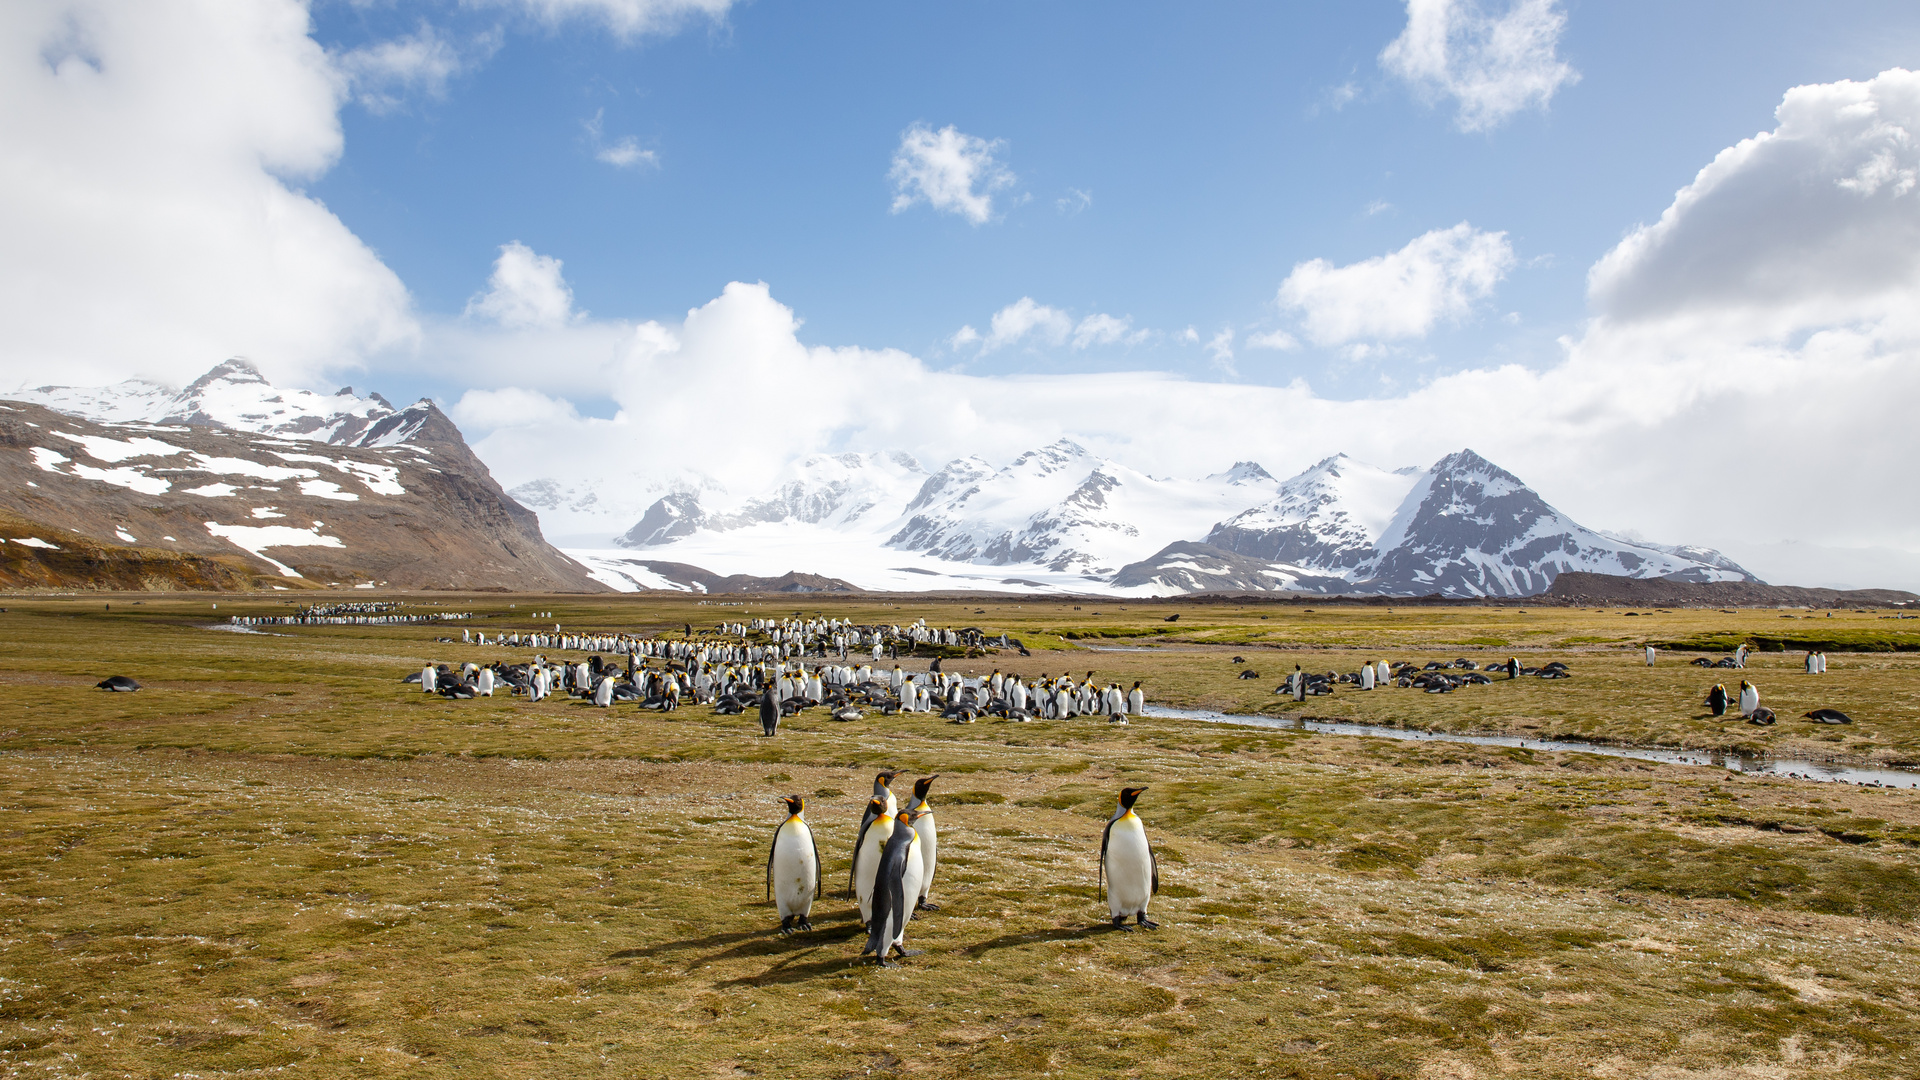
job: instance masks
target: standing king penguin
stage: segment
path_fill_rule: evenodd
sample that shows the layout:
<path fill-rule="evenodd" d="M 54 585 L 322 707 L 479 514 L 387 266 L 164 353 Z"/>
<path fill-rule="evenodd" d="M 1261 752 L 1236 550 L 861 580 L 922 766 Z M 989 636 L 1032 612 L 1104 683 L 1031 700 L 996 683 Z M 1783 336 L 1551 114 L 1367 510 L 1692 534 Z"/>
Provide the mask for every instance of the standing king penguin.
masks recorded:
<path fill-rule="evenodd" d="M 1760 696 L 1757 687 L 1746 680 L 1742 680 L 1738 700 L 1738 705 L 1741 716 L 1746 717 L 1750 716 L 1759 708 Z"/>
<path fill-rule="evenodd" d="M 767 889 L 769 897 L 776 900 L 781 917 L 780 934 L 789 935 L 796 929 L 811 931 L 810 908 L 820 892 L 820 862 L 816 843 L 803 816 L 804 800 L 799 794 L 784 797 L 789 815 L 776 830 L 767 862 Z"/>
<path fill-rule="evenodd" d="M 858 835 L 850 876 L 850 885 L 856 900 L 863 927 L 871 923 L 876 879 L 887 844 L 895 827 L 895 817 L 885 812 L 885 804 L 881 799 L 871 799 L 868 809 L 869 817 Z"/>
<path fill-rule="evenodd" d="M 770 681 L 762 696 L 759 705 L 759 714 L 764 736 L 769 737 L 775 736 L 781 715 L 780 703 L 775 700 L 775 686 Z"/>
<path fill-rule="evenodd" d="M 868 940 L 861 955 L 873 954 L 879 966 L 888 966 L 888 957 L 897 951 L 901 956 L 916 955 L 904 948 L 905 928 L 913 913 L 914 897 L 919 887 L 919 857 L 916 848 L 918 842 L 909 813 L 901 812 L 891 820 L 892 827 L 877 866 L 872 898 Z"/>
<path fill-rule="evenodd" d="M 917 909 L 938 910 L 939 906 L 928 899 L 937 864 L 938 834 L 933 810 L 926 798 L 933 782 L 939 778 L 938 774 L 915 781 L 912 801 L 909 805 L 920 858 L 921 871 L 918 891 L 910 898 L 916 905 Z"/>
<path fill-rule="evenodd" d="M 1729 697 L 1723 684 L 1716 684 L 1710 689 L 1706 702 L 1713 717 L 1723 717 L 1726 713 L 1729 701 Z"/>
<path fill-rule="evenodd" d="M 1136 800 L 1147 788 L 1124 788 L 1119 794 L 1117 807 L 1104 832 L 1100 856 L 1101 881 L 1105 889 L 1113 924 L 1117 929 L 1132 930 L 1124 921 L 1131 915 L 1139 926 L 1157 930 L 1158 924 L 1146 918 L 1151 897 L 1159 890 L 1157 863 L 1141 821 L 1133 810 Z"/>

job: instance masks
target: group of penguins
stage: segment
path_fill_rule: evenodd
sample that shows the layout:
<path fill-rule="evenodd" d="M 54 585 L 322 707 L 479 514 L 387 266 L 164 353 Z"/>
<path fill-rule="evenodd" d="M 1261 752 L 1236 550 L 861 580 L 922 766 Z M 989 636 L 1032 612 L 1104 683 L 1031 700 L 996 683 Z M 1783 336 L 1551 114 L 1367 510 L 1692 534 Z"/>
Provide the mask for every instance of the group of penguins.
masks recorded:
<path fill-rule="evenodd" d="M 915 781 L 909 806 L 902 810 L 891 786 L 899 770 L 878 772 L 854 846 L 849 882 L 867 938 L 860 956 L 872 955 L 879 966 L 889 966 L 892 958 L 920 955 L 904 946 L 907 926 L 917 912 L 939 910 L 930 899 L 937 864 L 939 837 L 929 793 L 938 774 Z M 1112 926 L 1124 930 L 1159 927 L 1147 915 L 1150 900 L 1159 890 L 1158 862 L 1134 805 L 1146 788 L 1123 788 L 1103 834 L 1097 878 L 1108 900 Z M 784 797 L 788 816 L 776 828 L 766 864 L 766 891 L 781 916 L 780 934 L 814 930 L 810 918 L 813 903 L 821 897 L 822 867 L 817 845 L 805 817 L 805 799 L 797 794 Z"/>
<path fill-rule="evenodd" d="M 1127 724 L 1128 716 L 1144 714 L 1145 696 L 1139 680 L 1127 691 L 1114 682 L 1099 687 L 1091 670 L 1079 684 L 1070 676 L 1042 676 L 1030 686 L 1021 678 L 995 670 L 989 677 L 971 680 L 955 673 L 941 671 L 938 659 L 924 676 L 910 675 L 896 665 L 890 676 L 862 669 L 823 668 L 837 680 L 823 684 L 818 669 L 810 678 L 802 665 L 790 677 L 784 666 L 767 675 L 756 694 L 746 681 L 714 701 L 717 712 L 732 716 L 756 707 L 764 736 L 776 736 L 780 720 L 816 705 L 825 705 L 835 720 L 861 720 L 861 703 L 890 715 L 900 712 L 936 712 L 953 723 L 972 723 L 986 715 L 1013 722 L 1029 722 L 1036 719 L 1067 719 L 1077 715 L 1106 715 L 1110 723 Z"/>
<path fill-rule="evenodd" d="M 1525 667 L 1514 657 L 1501 664 L 1489 664 L 1485 668 L 1470 659 L 1459 658 L 1452 661 L 1430 661 L 1421 668 L 1405 661 L 1395 665 L 1384 660 L 1363 664 L 1358 672 L 1340 674 L 1330 671 L 1323 674 L 1306 672 L 1297 665 L 1294 672 L 1272 692 L 1289 694 L 1294 701 L 1304 701 L 1307 697 L 1331 695 L 1338 684 L 1350 684 L 1364 691 L 1387 686 L 1420 689 L 1428 693 L 1449 693 L 1464 686 L 1489 684 L 1494 681 L 1489 672 L 1504 672 L 1510 680 L 1525 676 L 1553 679 L 1571 678 L 1571 669 L 1557 660 L 1540 667 Z M 1258 678 L 1258 672 L 1246 669 L 1237 678 Z M 1234 663 L 1244 663 L 1244 658 L 1235 656 Z"/>
<path fill-rule="evenodd" d="M 1715 684 L 1708 692 L 1705 703 L 1714 718 L 1724 717 L 1731 707 L 1737 707 L 1738 715 L 1752 725 L 1771 726 L 1777 722 L 1777 717 L 1773 710 L 1760 705 L 1760 694 L 1757 686 L 1746 680 L 1741 680 L 1737 698 L 1731 696 L 1723 684 Z M 1823 706 L 1802 714 L 1804 718 L 1817 723 L 1841 725 L 1854 723 L 1852 718 L 1841 710 Z"/>

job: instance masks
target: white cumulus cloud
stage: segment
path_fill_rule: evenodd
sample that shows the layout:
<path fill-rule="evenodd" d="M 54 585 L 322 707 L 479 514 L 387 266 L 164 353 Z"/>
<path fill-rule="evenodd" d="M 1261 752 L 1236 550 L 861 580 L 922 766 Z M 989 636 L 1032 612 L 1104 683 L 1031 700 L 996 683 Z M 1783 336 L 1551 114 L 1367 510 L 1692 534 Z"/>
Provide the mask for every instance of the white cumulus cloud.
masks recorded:
<path fill-rule="evenodd" d="M 957 214 L 977 226 L 993 219 L 993 194 L 1014 184 L 1017 178 L 995 157 L 1006 148 L 1003 140 L 990 141 L 962 133 L 950 125 L 937 131 L 918 122 L 905 130 L 893 158 L 889 178 L 896 189 L 891 212 L 899 213 L 922 201 L 937 211 Z"/>
<path fill-rule="evenodd" d="M 1488 14 L 1477 0 L 1407 0 L 1407 28 L 1379 55 L 1382 65 L 1428 98 L 1452 97 L 1457 103 L 1456 126 L 1467 133 L 1495 128 L 1518 111 L 1531 107 L 1545 108 L 1556 91 L 1579 80 L 1579 73 L 1555 54 L 1567 19 L 1554 0 L 1513 0 L 1503 15 Z"/>
<path fill-rule="evenodd" d="M 1914 188 L 1920 169 L 1920 73 L 1894 68 L 1868 80 L 1804 86 L 1789 89 L 1776 112 L 1777 126 L 1724 150 L 1678 193 L 1656 223 L 1635 229 L 1589 271 L 1589 299 L 1595 312 L 1613 323 L 1663 321 L 1713 325 L 1726 332 L 1776 337 L 1807 329 L 1867 321 L 1920 321 L 1920 192 Z"/>
<path fill-rule="evenodd" d="M 562 260 L 540 255 L 517 241 L 502 245 L 486 290 L 469 301 L 465 313 L 487 317 L 507 329 L 536 329 L 563 326 L 574 318 L 572 290 L 562 275 Z"/>
<path fill-rule="evenodd" d="M 274 378 L 301 378 L 415 341 L 418 330 L 407 291 L 396 275 L 325 206 L 288 184 L 320 177 L 341 154 L 341 77 L 309 32 L 308 8 L 295 0 L 260 0 L 242 5 L 122 3 L 105 0 L 11 0 L 0 7 L 0 208 L 0 325 L 7 327 L 0 382 L 71 382 L 138 374 L 179 384 L 231 355 L 248 355 Z"/>
<path fill-rule="evenodd" d="M 1278 305 L 1300 313 L 1307 336 L 1320 345 L 1336 345 L 1363 339 L 1378 340 L 1424 337 L 1441 319 L 1460 319 L 1469 313 L 1474 303 L 1491 295 L 1495 286 L 1514 265 L 1514 255 L 1504 232 L 1484 232 L 1464 222 L 1451 228 L 1429 231 L 1397 251 L 1341 267 L 1321 258 L 1297 264 L 1279 288 Z"/>

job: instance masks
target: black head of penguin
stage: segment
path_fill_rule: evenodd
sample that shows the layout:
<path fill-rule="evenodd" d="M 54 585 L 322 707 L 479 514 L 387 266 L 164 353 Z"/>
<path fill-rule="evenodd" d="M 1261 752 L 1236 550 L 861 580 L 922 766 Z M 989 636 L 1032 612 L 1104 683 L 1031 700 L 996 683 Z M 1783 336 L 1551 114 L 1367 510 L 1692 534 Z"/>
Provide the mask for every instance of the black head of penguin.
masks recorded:
<path fill-rule="evenodd" d="M 804 809 L 804 800 L 802 796 L 796 794 L 783 797 L 791 817 L 796 816 L 802 813 Z"/>
<path fill-rule="evenodd" d="M 1119 805 L 1122 809 L 1131 811 L 1140 795 L 1149 789 L 1145 787 L 1138 788 L 1123 788 L 1119 794 Z"/>
<path fill-rule="evenodd" d="M 925 802 L 933 782 L 939 778 L 939 773 L 915 781 L 913 791 L 913 805 L 918 805 Z"/>

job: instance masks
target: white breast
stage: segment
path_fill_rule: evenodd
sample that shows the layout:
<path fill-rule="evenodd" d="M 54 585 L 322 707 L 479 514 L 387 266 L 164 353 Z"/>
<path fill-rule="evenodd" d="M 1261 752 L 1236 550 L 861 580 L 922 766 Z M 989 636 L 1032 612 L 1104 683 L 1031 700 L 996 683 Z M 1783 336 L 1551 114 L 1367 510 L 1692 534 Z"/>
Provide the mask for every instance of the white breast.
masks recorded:
<path fill-rule="evenodd" d="M 1128 813 L 1112 823 L 1107 843 L 1106 862 L 1107 889 L 1111 912 L 1115 917 L 1135 915 L 1146 911 L 1152 895 L 1152 858 L 1143 824 L 1135 814 Z"/>
<path fill-rule="evenodd" d="M 780 827 L 774 846 L 771 871 L 773 891 L 782 918 L 808 915 L 815 895 L 818 866 L 809 826 L 798 817 L 792 817 Z"/>

